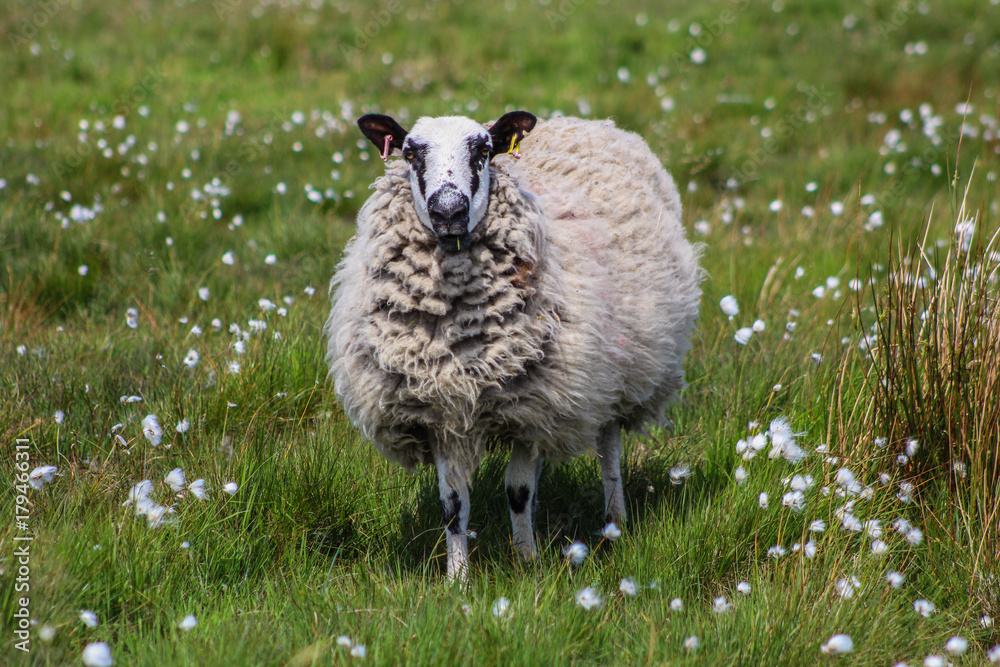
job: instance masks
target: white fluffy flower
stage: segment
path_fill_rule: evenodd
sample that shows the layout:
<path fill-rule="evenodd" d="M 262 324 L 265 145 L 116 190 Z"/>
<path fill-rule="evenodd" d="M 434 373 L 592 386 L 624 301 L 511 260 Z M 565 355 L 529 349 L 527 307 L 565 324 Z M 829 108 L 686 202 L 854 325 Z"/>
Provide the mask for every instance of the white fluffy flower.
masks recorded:
<path fill-rule="evenodd" d="M 80 620 L 89 628 L 93 628 L 97 626 L 99 622 L 98 617 L 95 612 L 88 610 L 82 610 L 79 615 Z"/>
<path fill-rule="evenodd" d="M 697 650 L 700 646 L 700 642 L 697 636 L 689 636 L 684 640 L 683 644 L 683 648 L 688 651 L 693 651 Z"/>
<path fill-rule="evenodd" d="M 563 549 L 563 552 L 567 560 L 573 565 L 579 565 L 584 561 L 588 553 L 588 547 L 581 542 L 574 542 Z"/>
<path fill-rule="evenodd" d="M 821 652 L 825 654 L 838 654 L 847 653 L 853 651 L 854 645 L 851 637 L 845 634 L 834 634 L 827 642 L 821 646 Z"/>
<path fill-rule="evenodd" d="M 921 616 L 925 618 L 929 617 L 936 609 L 933 603 L 925 599 L 917 599 L 913 605 L 915 611 Z"/>
<path fill-rule="evenodd" d="M 496 618 L 507 618 L 510 614 L 510 601 L 505 597 L 500 597 L 493 606 L 492 613 Z"/>
<path fill-rule="evenodd" d="M 814 540 L 809 540 L 803 547 L 803 553 L 807 559 L 812 559 L 816 554 L 817 548 Z"/>
<path fill-rule="evenodd" d="M 991 663 L 996 664 L 1000 664 L 1000 644 L 999 644 L 992 647 L 987 653 L 987 658 Z"/>
<path fill-rule="evenodd" d="M 200 478 L 195 480 L 188 485 L 189 490 L 195 498 L 202 500 L 206 498 L 206 483 L 204 479 Z"/>
<path fill-rule="evenodd" d="M 747 345 L 752 337 L 754 332 L 751 327 L 742 327 L 735 332 L 734 339 L 739 345 Z"/>
<path fill-rule="evenodd" d="M 741 466 L 740 466 L 734 470 L 734 479 L 738 485 L 743 485 L 747 478 L 747 471 Z"/>
<path fill-rule="evenodd" d="M 625 595 L 634 596 L 638 593 L 638 586 L 630 576 L 626 578 L 623 578 L 618 589 Z"/>
<path fill-rule="evenodd" d="M 781 545 L 776 545 L 769 548 L 767 553 L 768 557 L 775 559 L 783 558 L 787 554 L 787 550 Z"/>
<path fill-rule="evenodd" d="M 822 520 L 815 520 L 810 523 L 809 528 L 809 532 L 824 532 L 826 527 L 826 522 Z"/>
<path fill-rule="evenodd" d="M 350 656 L 357 658 L 362 659 L 366 657 L 366 646 L 363 644 L 356 644 L 350 648 Z"/>
<path fill-rule="evenodd" d="M 179 623 L 178 626 L 181 630 L 185 631 L 189 631 L 196 627 L 197 623 L 196 616 L 189 614 L 184 617 Z"/>
<path fill-rule="evenodd" d="M 759 496 L 758 500 L 759 504 L 762 509 L 767 509 L 769 506 L 769 498 L 767 492 L 762 492 Z"/>
<path fill-rule="evenodd" d="M 795 511 L 802 511 L 805 507 L 805 496 L 803 492 L 799 491 L 791 491 L 784 494 L 782 500 L 783 505 Z"/>
<path fill-rule="evenodd" d="M 745 595 L 751 594 L 751 587 L 749 583 L 745 582 L 741 582 L 737 584 L 737 591 Z"/>
<path fill-rule="evenodd" d="M 718 302 L 723 313 L 731 319 L 739 313 L 739 308 L 737 300 L 733 295 L 726 295 Z"/>
<path fill-rule="evenodd" d="M 89 667 L 111 667 L 114 663 L 110 648 L 105 642 L 96 642 L 87 645 L 84 649 L 81 656 L 83 664 Z"/>
<path fill-rule="evenodd" d="M 187 354 L 183 362 L 188 368 L 192 368 L 196 367 L 200 360 L 200 356 L 198 352 L 194 349 L 190 349 Z"/>
<path fill-rule="evenodd" d="M 730 611 L 732 608 L 732 604 L 724 595 L 713 599 L 712 610 L 716 613 L 724 613 Z"/>
<path fill-rule="evenodd" d="M 30 487 L 37 490 L 41 490 L 47 484 L 53 481 L 54 477 L 59 469 L 55 466 L 47 465 L 34 468 L 29 475 L 29 483 Z"/>
<path fill-rule="evenodd" d="M 617 540 L 621 535 L 621 531 L 615 523 L 611 522 L 606 525 L 599 533 L 605 538 L 612 541 Z"/>
<path fill-rule="evenodd" d="M 968 641 L 964 638 L 960 636 L 952 636 L 947 642 L 945 646 L 945 651 L 950 654 L 955 655 L 961 655 L 965 653 L 968 648 Z"/>
<path fill-rule="evenodd" d="M 897 571 L 890 571 L 886 576 L 886 580 L 893 588 L 898 589 L 901 587 L 904 581 L 904 575 Z"/>
<path fill-rule="evenodd" d="M 879 539 L 874 539 L 871 544 L 871 550 L 874 555 L 878 556 L 882 556 L 888 552 L 888 545 L 883 541 Z"/>
<path fill-rule="evenodd" d="M 186 433 L 190 428 L 190 424 L 189 420 L 185 418 L 181 420 L 176 424 L 175 429 L 177 433 L 182 434 Z"/>
<path fill-rule="evenodd" d="M 161 443 L 163 431 L 155 414 L 149 414 L 142 420 L 143 434 L 153 447 L 157 446 Z"/>
<path fill-rule="evenodd" d="M 165 476 L 164 481 L 174 492 L 179 492 L 183 491 L 186 484 L 186 478 L 183 469 L 178 467 L 172 470 Z"/>
<path fill-rule="evenodd" d="M 353 644 L 351 638 L 345 635 L 337 636 L 336 643 L 339 647 L 350 648 Z M 505 599 L 504 597 L 500 599 Z"/>
<path fill-rule="evenodd" d="M 679 612 L 684 610 L 684 606 L 683 601 L 679 598 L 673 598 L 669 604 L 670 609 L 673 611 Z"/>
<path fill-rule="evenodd" d="M 577 592 L 575 596 L 577 604 L 587 610 L 598 608 L 604 603 L 601 597 L 593 587 L 585 587 L 585 588 Z"/>
<path fill-rule="evenodd" d="M 685 478 L 689 477 L 692 473 L 691 469 L 688 465 L 681 463 L 670 469 L 669 474 L 672 485 L 680 485 Z"/>
<path fill-rule="evenodd" d="M 237 492 L 238 488 L 238 484 L 235 482 L 229 482 L 224 485 L 222 490 L 228 494 L 233 495 Z"/>

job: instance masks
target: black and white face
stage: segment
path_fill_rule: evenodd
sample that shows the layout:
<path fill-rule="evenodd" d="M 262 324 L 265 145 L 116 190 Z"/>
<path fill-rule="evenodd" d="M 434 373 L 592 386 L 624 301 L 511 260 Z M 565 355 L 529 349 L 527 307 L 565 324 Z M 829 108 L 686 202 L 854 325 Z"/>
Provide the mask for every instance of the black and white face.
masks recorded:
<path fill-rule="evenodd" d="M 517 111 L 503 115 L 488 131 L 475 121 L 464 117 L 420 118 L 409 133 L 390 117 L 377 114 L 369 114 L 357 120 L 360 129 L 378 148 L 383 159 L 387 159 L 393 149 L 399 149 L 410 168 L 409 173 L 416 212 L 421 223 L 435 235 L 441 247 L 454 253 L 467 248 L 470 235 L 486 214 L 489 194 L 489 161 L 521 140 L 535 125 L 536 118 L 527 112 Z"/>
<path fill-rule="evenodd" d="M 410 166 L 410 177 L 415 207 L 420 221 L 435 234 L 443 247 L 458 250 L 467 245 L 468 236 L 484 217 L 487 208 L 489 189 L 489 161 L 493 147 L 491 135 L 479 124 L 465 117 L 420 118 L 404 140 L 402 154 Z"/>

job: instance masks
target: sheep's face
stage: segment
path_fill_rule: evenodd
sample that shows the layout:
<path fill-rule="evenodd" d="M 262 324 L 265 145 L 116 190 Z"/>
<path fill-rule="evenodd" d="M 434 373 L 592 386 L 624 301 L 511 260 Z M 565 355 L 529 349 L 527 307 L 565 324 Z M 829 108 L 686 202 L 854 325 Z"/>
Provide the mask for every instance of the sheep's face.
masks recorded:
<path fill-rule="evenodd" d="M 362 130 L 379 148 L 383 158 L 387 158 L 393 148 L 399 148 L 408 164 L 415 210 L 421 223 L 435 234 L 440 246 L 447 251 L 456 252 L 468 247 L 470 234 L 486 215 L 489 193 L 489 160 L 504 151 L 534 126 L 535 117 L 525 112 L 512 112 L 499 119 L 489 131 L 473 120 L 463 117 L 420 118 L 408 133 L 389 117 L 372 114 L 362 117 L 358 122 Z"/>

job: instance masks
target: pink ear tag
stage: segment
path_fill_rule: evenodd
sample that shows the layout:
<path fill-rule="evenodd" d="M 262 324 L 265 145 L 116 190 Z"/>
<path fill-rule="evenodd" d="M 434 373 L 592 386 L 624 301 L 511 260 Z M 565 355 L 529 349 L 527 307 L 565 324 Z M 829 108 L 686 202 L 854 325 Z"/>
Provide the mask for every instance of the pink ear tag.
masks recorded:
<path fill-rule="evenodd" d="M 392 135 L 386 135 L 384 140 L 384 144 L 383 149 L 380 153 L 380 157 L 383 161 L 387 161 L 389 157 L 391 151 L 391 147 Z"/>

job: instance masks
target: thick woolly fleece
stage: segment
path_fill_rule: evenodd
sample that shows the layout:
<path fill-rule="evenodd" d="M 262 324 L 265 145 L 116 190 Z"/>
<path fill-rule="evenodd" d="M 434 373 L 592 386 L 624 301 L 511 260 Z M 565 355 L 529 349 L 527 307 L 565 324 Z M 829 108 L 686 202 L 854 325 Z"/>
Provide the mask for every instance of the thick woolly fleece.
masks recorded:
<path fill-rule="evenodd" d="M 664 407 L 684 384 L 682 364 L 700 301 L 698 251 L 686 240 L 681 221 L 681 203 L 674 183 L 642 139 L 605 121 L 559 118 L 539 123 L 521 145 L 522 160 L 499 155 L 492 164 L 488 213 L 472 233 L 468 249 L 447 253 L 415 215 L 406 162 L 392 161 L 359 214 L 356 232 L 332 281 L 333 309 L 325 329 L 329 337 L 328 358 L 337 393 L 351 419 L 385 456 L 407 467 L 433 462 L 432 450 L 447 456 L 469 481 L 490 442 L 521 443 L 535 455 L 555 462 L 593 451 L 601 427 L 618 422 L 628 430 L 662 419 Z"/>

